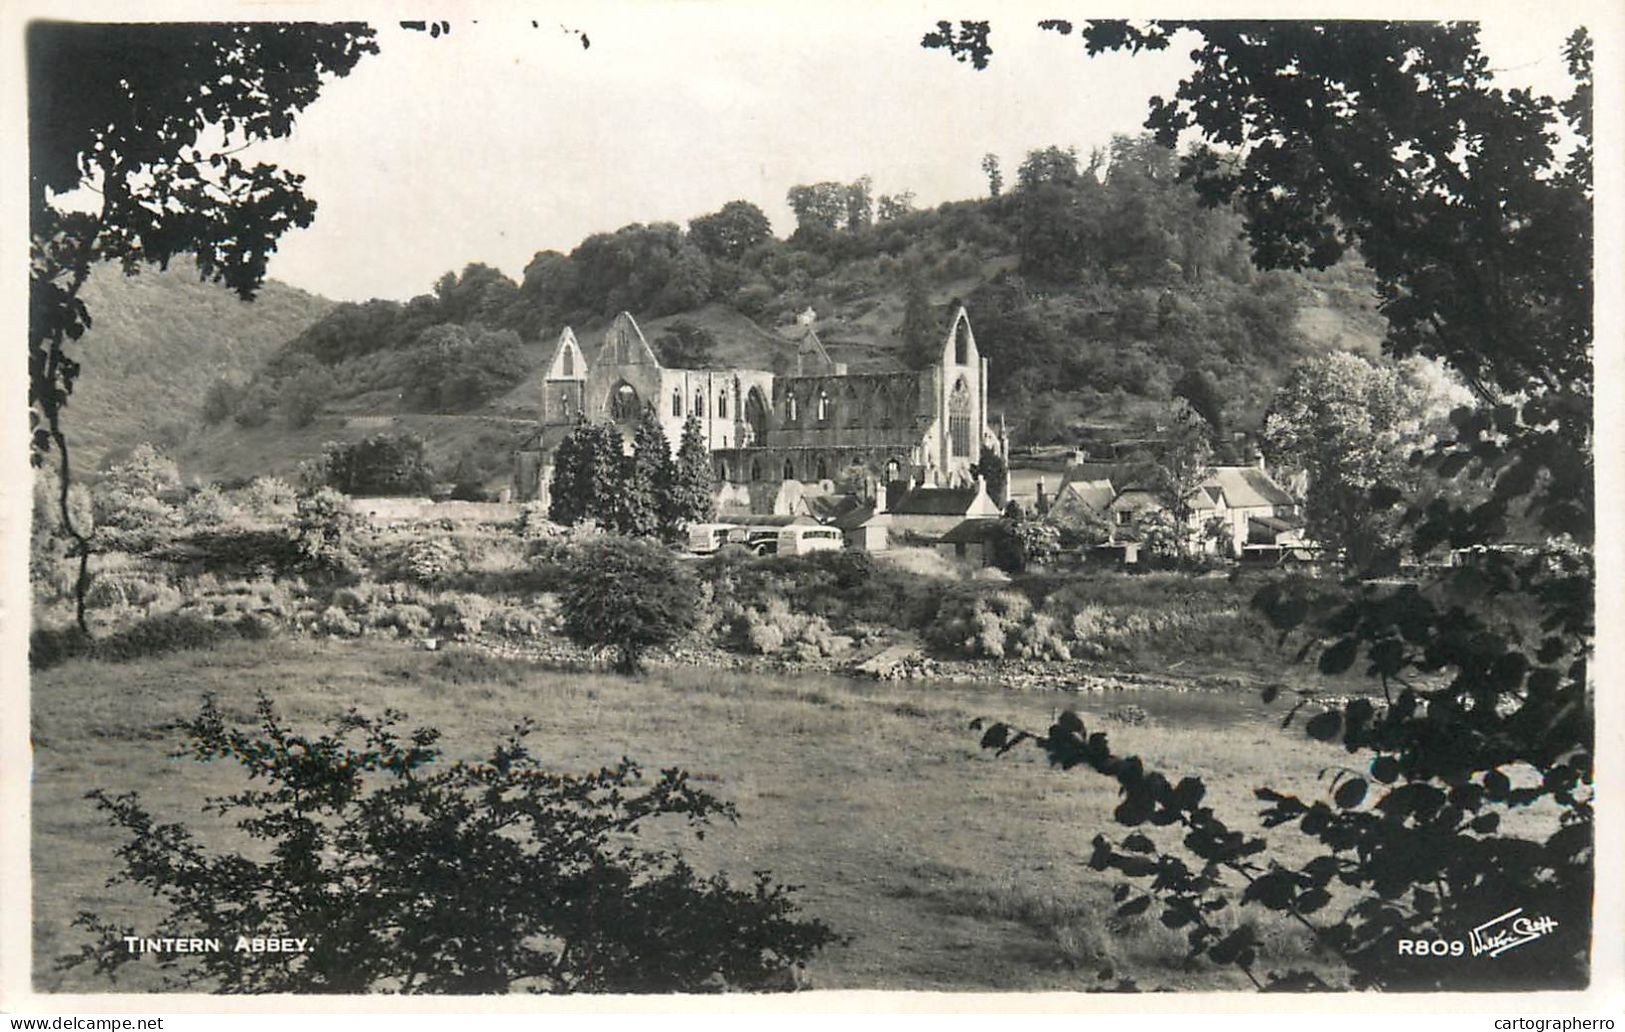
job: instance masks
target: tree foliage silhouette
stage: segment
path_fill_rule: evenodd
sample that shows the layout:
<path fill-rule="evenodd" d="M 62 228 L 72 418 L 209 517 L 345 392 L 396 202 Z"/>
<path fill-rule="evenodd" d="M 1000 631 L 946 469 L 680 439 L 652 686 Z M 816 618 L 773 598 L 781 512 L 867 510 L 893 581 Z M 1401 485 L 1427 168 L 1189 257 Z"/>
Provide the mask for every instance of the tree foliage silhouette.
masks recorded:
<path fill-rule="evenodd" d="M 314 101 L 327 78 L 346 75 L 363 56 L 377 52 L 372 30 L 363 24 L 240 23 L 138 24 L 69 23 L 40 20 L 29 24 L 26 36 L 30 170 L 29 209 L 31 244 L 29 340 L 29 392 L 32 458 L 38 465 L 54 447 L 60 472 L 62 522 L 79 560 L 77 617 L 82 629 L 92 541 L 74 524 L 67 500 L 73 473 L 61 419 L 81 367 L 67 347 L 90 329 L 92 314 L 79 296 L 94 263 L 117 260 L 131 273 L 143 262 L 164 266 L 178 254 L 193 253 L 201 275 L 253 299 L 280 234 L 311 223 L 317 205 L 302 192 L 303 176 L 260 161 L 250 167 L 234 155 L 243 144 L 288 136 L 296 115 Z M 96 190 L 101 202 L 93 213 L 61 206 L 60 199 L 84 186 Z"/>
<path fill-rule="evenodd" d="M 798 919 L 788 889 L 760 871 L 746 888 L 698 874 L 673 853 L 629 845 L 630 836 L 661 823 L 684 822 L 699 836 L 713 822 L 737 820 L 735 808 L 693 785 L 677 768 L 649 777 L 630 759 L 583 775 L 546 770 L 525 744 L 529 724 L 521 724 L 483 760 L 444 763 L 435 729 L 400 730 L 403 715 L 389 710 L 376 719 L 352 710 L 315 736 L 291 728 L 261 694 L 253 727 L 233 726 L 213 697 L 186 723 L 184 757 L 237 764 L 250 786 L 209 801 L 205 809 L 229 818 L 257 850 L 219 850 L 182 823 L 160 823 L 135 792 L 90 794 L 110 823 L 126 834 L 117 880 L 146 887 L 166 909 L 156 928 L 135 930 L 83 912 L 76 923 L 92 932 L 93 941 L 60 962 L 115 977 L 132 959 L 152 959 L 167 972 L 166 988 L 246 993 L 692 992 L 776 988 L 834 935 L 821 921 Z M 124 936 L 221 939 L 219 952 L 149 955 L 128 951 Z M 303 952 L 251 952 L 234 949 L 238 936 L 258 933 L 305 940 Z"/>
<path fill-rule="evenodd" d="M 1170 99 L 1154 99 L 1149 124 L 1167 144 L 1189 129 L 1210 143 L 1182 159 L 1182 173 L 1209 203 L 1234 202 L 1246 213 L 1254 261 L 1267 268 L 1325 267 L 1355 248 L 1376 275 L 1391 354 L 1441 357 L 1474 388 L 1480 403 L 1452 414 L 1453 433 L 1412 460 L 1436 478 L 1476 477 L 1483 489 L 1408 506 L 1403 522 L 1412 554 L 1477 546 L 1480 560 L 1408 585 L 1285 579 L 1261 589 L 1254 604 L 1328 676 L 1363 663 L 1381 695 L 1321 705 L 1304 726 L 1311 738 L 1342 744 L 1351 759 L 1324 800 L 1258 788 L 1265 826 L 1293 826 L 1312 846 L 1307 862 L 1287 862 L 1205 806 L 1201 777 L 1171 778 L 1113 750 L 1070 712 L 1038 735 L 994 724 L 982 744 L 1000 751 L 1033 740 L 1061 767 L 1087 766 L 1119 782 L 1118 822 L 1137 829 L 1117 843 L 1097 835 L 1090 864 L 1148 884 L 1145 892 L 1119 888 L 1122 912 L 1143 912 L 1159 901 L 1164 925 L 1186 931 L 1192 956 L 1238 967 L 1260 987 L 1310 988 L 1319 980 L 1301 971 L 1258 972 L 1257 937 L 1248 923 L 1226 931 L 1215 917 L 1238 901 L 1289 915 L 1347 963 L 1352 986 L 1440 988 L 1582 985 L 1587 978 L 1592 886 L 1593 715 L 1588 670 L 1593 633 L 1591 40 L 1582 29 L 1564 47 L 1575 89 L 1561 101 L 1495 85 L 1472 23 L 1156 22 L 1140 25 L 1105 20 L 1078 27 L 1088 52 L 1159 50 L 1194 32 L 1193 68 Z M 1397 951 L 1399 938 L 1456 939 L 1512 906 L 1556 922 L 1541 939 L 1493 961 L 1412 958 Z M 983 68 L 993 56 L 986 23 L 942 24 L 922 42 Z M 1501 830 L 1504 816 L 1538 805 L 1550 816 L 1538 838 Z M 1375 483 L 1362 503 L 1383 508 L 1405 501 L 1396 484 Z M 1516 548 L 1506 542 L 1511 519 L 1538 529 L 1545 542 Z M 1289 726 L 1318 693 L 1304 688 L 1282 724 Z M 1553 148 L 1562 126 L 1574 142 L 1566 153 Z M 1068 35 L 1075 26 L 1055 19 L 1041 28 Z M 1178 829 L 1177 845 L 1153 829 Z"/>

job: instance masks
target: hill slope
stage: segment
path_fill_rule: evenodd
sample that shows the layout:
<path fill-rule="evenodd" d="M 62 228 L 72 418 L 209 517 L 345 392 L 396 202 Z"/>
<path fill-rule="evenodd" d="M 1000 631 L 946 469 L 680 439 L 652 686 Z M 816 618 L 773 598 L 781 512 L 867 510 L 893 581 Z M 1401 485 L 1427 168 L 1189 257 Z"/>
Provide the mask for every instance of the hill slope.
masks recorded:
<path fill-rule="evenodd" d="M 570 326 L 590 357 L 616 312 L 631 311 L 653 345 L 684 321 L 709 338 L 710 365 L 776 368 L 790 352 L 795 318 L 811 307 L 827 350 L 854 371 L 897 369 L 932 360 L 956 301 L 965 303 L 990 370 L 992 412 L 1005 417 L 1016 444 L 1098 444 L 1155 433 L 1176 395 L 1218 398 L 1211 417 L 1222 432 L 1257 430 L 1275 388 L 1298 360 L 1335 348 L 1377 354 L 1384 329 L 1368 272 L 1353 258 L 1318 273 L 1262 272 L 1251 265 L 1239 215 L 1201 207 L 1175 173 L 1172 156 L 1145 141 L 1122 138 L 1105 166 L 1055 149 L 1030 155 L 1010 192 L 921 210 L 883 204 L 879 220 L 855 201 L 823 221 L 810 213 L 788 240 L 773 239 L 755 206 L 736 201 L 689 224 L 633 224 L 589 237 L 570 253 L 538 252 L 518 280 L 473 263 L 408 303 L 341 304 L 270 353 L 231 415 L 193 437 L 179 456 L 187 469 L 224 479 L 288 471 L 327 441 L 406 425 L 425 437 L 442 473 L 473 473 L 493 487 L 505 478 L 507 457 L 539 405 L 543 364 L 563 326 Z"/>
<path fill-rule="evenodd" d="M 63 418 L 76 469 L 89 471 L 143 441 L 171 444 L 197 422 L 205 395 L 216 380 L 246 381 L 277 349 L 328 313 L 334 302 L 276 282 L 267 282 L 255 302 L 243 302 L 223 286 L 200 282 L 194 267 L 178 264 L 169 269 L 143 268 L 136 276 L 125 276 L 115 264 L 94 269 L 81 294 L 95 321 L 91 331 L 70 346 L 70 354 L 82 363 L 82 373 Z"/>

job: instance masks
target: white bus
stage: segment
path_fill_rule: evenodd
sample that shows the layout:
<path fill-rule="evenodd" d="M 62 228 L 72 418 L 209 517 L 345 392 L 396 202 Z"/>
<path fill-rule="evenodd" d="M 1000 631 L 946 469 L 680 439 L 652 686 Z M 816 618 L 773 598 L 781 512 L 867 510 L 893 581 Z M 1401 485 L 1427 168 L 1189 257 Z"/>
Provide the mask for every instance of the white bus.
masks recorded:
<path fill-rule="evenodd" d="M 833 527 L 813 525 L 793 525 L 782 528 L 778 535 L 778 555 L 796 555 L 827 550 L 841 550 L 844 546 L 844 536 L 841 530 Z"/>
<path fill-rule="evenodd" d="M 729 533 L 739 528 L 733 523 L 698 523 L 689 525 L 687 532 L 687 547 L 690 552 L 698 554 L 708 554 L 713 553 L 727 542 Z"/>

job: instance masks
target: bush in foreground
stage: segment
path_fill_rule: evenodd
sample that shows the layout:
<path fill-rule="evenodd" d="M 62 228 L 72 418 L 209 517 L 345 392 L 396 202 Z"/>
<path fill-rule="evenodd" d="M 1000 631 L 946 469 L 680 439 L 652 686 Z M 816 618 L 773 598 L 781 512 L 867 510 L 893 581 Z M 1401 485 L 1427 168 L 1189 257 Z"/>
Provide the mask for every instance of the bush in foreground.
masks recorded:
<path fill-rule="evenodd" d="M 149 955 L 129 953 L 122 937 L 138 933 L 84 912 L 75 923 L 96 937 L 62 966 L 89 965 L 112 978 L 132 958 L 153 959 L 169 973 L 168 988 L 242 992 L 356 993 L 685 992 L 780 988 L 811 955 L 837 937 L 822 921 L 798 919 L 788 889 L 759 871 L 750 887 L 736 889 L 721 877 L 702 877 L 674 854 L 626 845 L 628 836 L 661 818 L 684 820 L 698 833 L 715 818 L 736 819 L 733 807 L 690 785 L 685 773 L 671 768 L 647 779 L 631 760 L 583 776 L 544 771 L 526 749 L 522 725 L 483 761 L 437 766 L 436 730 L 398 731 L 399 713 L 372 719 L 352 711 L 314 738 L 287 726 L 263 695 L 252 729 L 233 728 L 211 697 L 184 727 L 191 758 L 239 763 L 252 785 L 207 803 L 260 846 L 249 855 L 212 849 L 183 824 L 158 824 L 136 794 L 90 793 L 111 824 L 126 833 L 117 879 L 147 887 L 168 907 L 159 925 L 139 930 L 144 937 L 220 937 L 220 952 Z M 305 939 L 305 953 L 251 953 L 232 950 L 238 934 Z"/>
<path fill-rule="evenodd" d="M 668 548 L 650 540 L 606 535 L 590 540 L 572 552 L 566 562 L 567 584 L 560 597 L 565 629 L 572 639 L 589 647 L 614 650 L 616 668 L 626 673 L 638 670 L 645 650 L 673 643 L 693 629 L 698 621 L 699 583 Z"/>

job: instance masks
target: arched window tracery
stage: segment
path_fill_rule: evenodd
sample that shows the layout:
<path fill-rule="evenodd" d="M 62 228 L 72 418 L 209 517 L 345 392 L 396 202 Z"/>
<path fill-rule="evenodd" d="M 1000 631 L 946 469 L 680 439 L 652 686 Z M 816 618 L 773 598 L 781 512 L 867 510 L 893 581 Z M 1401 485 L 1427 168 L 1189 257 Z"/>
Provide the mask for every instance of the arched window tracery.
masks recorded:
<path fill-rule="evenodd" d="M 955 384 L 950 394 L 948 410 L 949 421 L 950 455 L 957 457 L 971 457 L 971 404 L 970 393 L 965 379 L 961 377 Z"/>

